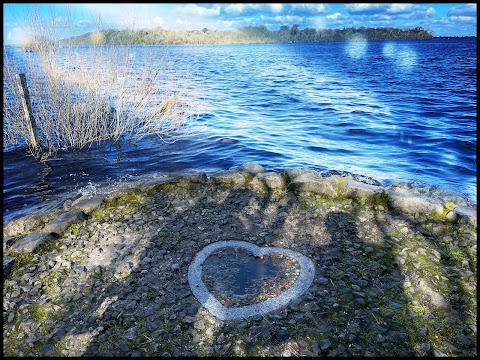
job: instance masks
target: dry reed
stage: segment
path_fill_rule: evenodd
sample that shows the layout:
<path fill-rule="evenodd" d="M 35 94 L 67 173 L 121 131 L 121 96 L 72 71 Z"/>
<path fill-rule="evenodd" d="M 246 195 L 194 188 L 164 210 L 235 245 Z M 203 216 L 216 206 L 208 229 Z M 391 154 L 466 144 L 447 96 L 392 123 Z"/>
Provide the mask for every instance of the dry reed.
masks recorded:
<path fill-rule="evenodd" d="M 138 51 L 129 46 L 93 46 L 86 48 L 77 48 L 69 46 L 60 49 L 48 45 L 36 47 L 36 52 L 26 54 L 29 58 L 26 73 L 27 81 L 43 152 L 37 152 L 32 148 L 27 125 L 14 79 L 17 72 L 15 63 L 11 63 L 8 56 L 4 52 L 4 106 L 3 110 L 4 146 L 18 143 L 21 138 L 36 157 L 43 156 L 43 161 L 61 149 L 79 149 L 109 140 L 118 141 L 122 138 L 138 141 L 146 136 L 156 135 L 164 141 L 196 119 L 201 104 L 200 91 L 191 88 L 187 78 L 175 78 L 172 66 L 168 61 L 165 48 L 151 47 L 149 55 L 137 62 Z"/>

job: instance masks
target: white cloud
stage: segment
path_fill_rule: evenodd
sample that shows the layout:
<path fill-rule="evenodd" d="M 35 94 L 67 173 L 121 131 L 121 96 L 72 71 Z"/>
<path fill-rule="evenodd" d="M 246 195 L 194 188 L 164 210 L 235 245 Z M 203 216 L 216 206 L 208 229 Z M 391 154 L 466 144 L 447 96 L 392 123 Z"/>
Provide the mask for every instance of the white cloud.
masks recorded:
<path fill-rule="evenodd" d="M 335 20 L 341 17 L 341 13 L 337 12 L 333 14 L 327 16 L 327 19 L 330 19 Z"/>
<path fill-rule="evenodd" d="M 252 10 L 258 10 L 265 6 L 262 4 L 253 4 L 235 3 L 231 3 L 233 4 L 228 4 L 224 9 L 225 13 L 233 15 L 238 15 L 243 14 L 248 12 L 252 12 Z"/>
<path fill-rule="evenodd" d="M 477 22 L 477 18 L 472 16 L 451 16 L 448 18 L 452 21 L 458 22 L 475 23 Z"/>
<path fill-rule="evenodd" d="M 384 10 L 388 8 L 389 4 L 368 4 L 359 3 L 355 4 L 345 4 L 344 6 L 347 11 L 351 13 L 363 12 L 368 13 L 372 13 Z"/>
<path fill-rule="evenodd" d="M 328 11 L 329 11 L 330 7 L 328 5 L 324 4 L 310 4 L 306 3 L 308 4 L 292 4 L 290 8 L 294 11 L 299 11 L 303 13 L 308 13 L 313 14 L 324 13 Z"/>
<path fill-rule="evenodd" d="M 281 12 L 283 8 L 283 4 L 279 3 L 271 3 L 273 4 L 269 4 L 270 8 L 271 8 L 272 12 L 276 13 L 280 13 Z"/>
<path fill-rule="evenodd" d="M 188 16 L 209 17 L 214 17 L 220 15 L 220 8 L 218 5 L 211 8 L 195 5 L 197 4 L 189 4 L 183 5 L 178 7 L 171 11 L 173 14 L 183 16 Z M 234 5 L 242 5 L 240 4 L 231 4 Z"/>
<path fill-rule="evenodd" d="M 450 8 L 447 13 L 448 16 L 477 16 L 477 4 L 471 3 L 467 4 L 466 4 L 459 6 Z"/>
<path fill-rule="evenodd" d="M 413 10 L 414 9 L 414 5 L 413 4 L 403 3 L 395 3 L 397 4 L 392 4 L 388 7 L 387 12 L 390 13 L 400 13 L 409 12 Z"/>
<path fill-rule="evenodd" d="M 284 15 L 280 16 L 276 16 L 273 18 L 276 22 L 283 23 L 295 23 L 302 22 L 304 19 L 302 17 L 291 15 Z"/>

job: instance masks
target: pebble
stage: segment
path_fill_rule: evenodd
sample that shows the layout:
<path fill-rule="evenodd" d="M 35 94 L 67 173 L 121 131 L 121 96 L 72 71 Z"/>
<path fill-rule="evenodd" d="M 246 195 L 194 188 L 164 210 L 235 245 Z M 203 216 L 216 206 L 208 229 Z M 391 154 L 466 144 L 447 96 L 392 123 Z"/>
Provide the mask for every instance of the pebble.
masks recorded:
<path fill-rule="evenodd" d="M 430 344 L 426 343 L 422 343 L 421 345 L 420 343 L 420 348 L 425 351 L 428 352 L 430 349 Z"/>
<path fill-rule="evenodd" d="M 327 339 L 321 339 L 319 343 L 320 349 L 322 350 L 326 350 L 331 346 L 331 342 Z"/>
<path fill-rule="evenodd" d="M 133 213 L 127 226 L 117 214 L 105 223 L 100 221 L 93 227 L 91 219 L 84 222 L 81 234 L 63 239 L 68 245 L 55 252 L 38 254 L 34 264 L 25 266 L 16 282 L 10 279 L 4 280 L 4 313 L 6 317 L 3 340 L 9 343 L 13 341 L 28 349 L 26 342 L 38 335 L 39 323 L 33 323 L 26 314 L 32 303 L 47 304 L 61 319 L 44 323 L 55 327 L 48 339 L 46 334 L 42 341 L 60 341 L 70 334 L 92 334 L 95 340 L 88 345 L 88 352 L 79 346 L 80 341 L 67 340 L 63 354 L 116 355 L 98 347 L 117 330 L 120 337 L 116 349 L 121 355 L 140 356 L 150 347 L 163 356 L 201 355 L 199 350 L 187 350 L 195 343 L 209 355 L 236 354 L 242 356 L 253 355 L 258 344 L 269 357 L 275 353 L 270 341 L 291 342 L 292 349 L 283 350 L 291 356 L 320 355 L 337 356 L 388 356 L 392 343 L 407 355 L 409 351 L 405 338 L 408 324 L 398 324 L 395 315 L 403 308 L 410 309 L 413 299 L 392 301 L 390 289 L 414 289 L 407 285 L 413 278 L 406 279 L 397 267 L 392 270 L 387 266 L 387 255 L 399 256 L 396 244 L 404 249 L 404 260 L 410 256 L 421 270 L 420 253 L 440 261 L 441 252 L 430 248 L 435 242 L 418 244 L 419 231 L 411 224 L 402 225 L 401 230 L 410 236 L 393 241 L 389 249 L 380 240 L 383 235 L 372 230 L 376 221 L 398 228 L 398 219 L 386 212 L 384 218 L 374 219 L 375 213 L 363 217 L 363 223 L 348 219 L 349 210 L 343 210 L 343 205 L 318 209 L 290 206 L 291 197 L 285 198 L 283 205 L 274 207 L 251 196 L 247 190 L 236 192 L 224 189 L 214 193 L 205 190 L 190 198 L 186 193 L 154 195 L 161 200 L 148 206 L 148 212 Z M 202 246 L 219 240 L 236 239 L 261 243 L 260 236 L 265 246 L 280 246 L 315 255 L 316 279 L 308 291 L 285 308 L 265 316 L 259 315 L 235 323 L 221 322 L 210 316 L 193 295 L 186 280 L 188 265 Z M 53 266 L 58 275 L 57 291 L 63 301 L 62 306 L 53 308 L 53 297 L 47 297 L 43 283 L 50 277 Z M 476 352 L 476 345 L 468 336 L 458 333 L 455 344 L 468 354 Z M 456 279 L 474 275 L 473 262 L 464 262 L 465 269 L 446 268 L 444 273 L 456 275 Z M 458 331 L 471 335 L 473 330 L 453 315 L 442 318 L 447 325 L 459 327 Z M 364 332 L 374 330 L 372 343 L 362 347 L 359 340 Z M 437 356 L 446 356 L 426 342 L 419 345 L 422 350 Z M 22 332 L 14 339 L 7 336 L 14 324 L 22 326 Z M 41 351 L 46 357 L 55 351 L 51 344 L 46 344 Z M 132 271 L 126 279 L 113 277 L 123 269 Z M 171 343 L 178 340 L 178 347 L 162 348 L 159 344 Z M 322 218 L 331 215 L 334 220 L 331 228 Z M 421 336 L 428 336 L 428 329 L 424 327 L 417 332 Z M 439 325 L 435 324 L 436 336 L 443 336 Z M 458 236 L 453 232 L 450 247 L 454 246 Z M 446 342 L 446 350 L 453 351 L 458 348 Z M 407 316 L 418 316 L 415 312 L 406 312 Z M 355 202 L 349 202 L 350 210 L 356 206 Z M 332 330 L 333 317 L 337 331 Z M 282 221 L 277 221 L 280 208 Z M 441 225 L 442 237 L 447 232 Z M 367 237 L 368 244 L 358 239 Z M 400 266 L 410 266 L 405 260 Z M 375 320 L 369 315 L 375 310 Z M 416 297 L 417 305 L 424 303 Z M 104 300 L 116 297 L 111 303 Z M 243 342 L 250 335 L 247 346 Z M 381 269 L 383 274 L 372 272 Z M 313 201 L 323 201 L 321 196 Z M 170 205 L 175 201 L 176 210 Z"/>
<path fill-rule="evenodd" d="M 15 314 L 13 313 L 9 313 L 7 320 L 8 323 L 11 323 L 15 317 Z"/>
<path fill-rule="evenodd" d="M 462 334 L 458 334 L 457 336 L 456 334 L 456 338 L 463 344 L 469 346 L 472 342 L 468 337 Z"/>
<path fill-rule="evenodd" d="M 329 280 L 328 279 L 323 277 L 319 277 L 317 280 L 317 284 L 318 283 L 322 285 L 325 285 L 329 283 Z"/>
<path fill-rule="evenodd" d="M 199 320 L 194 323 L 194 327 L 196 330 L 200 330 L 205 329 L 205 324 L 203 320 Z"/>

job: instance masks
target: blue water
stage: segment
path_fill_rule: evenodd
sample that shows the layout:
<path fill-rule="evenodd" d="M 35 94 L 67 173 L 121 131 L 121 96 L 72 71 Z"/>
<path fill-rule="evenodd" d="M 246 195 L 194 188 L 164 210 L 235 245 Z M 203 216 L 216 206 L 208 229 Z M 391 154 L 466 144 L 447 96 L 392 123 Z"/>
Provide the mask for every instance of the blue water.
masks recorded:
<path fill-rule="evenodd" d="M 269 170 L 280 170 L 288 168 L 308 168 L 323 172 L 335 170 L 368 176 L 386 185 L 405 182 L 418 186 L 452 191 L 465 197 L 472 204 L 476 204 L 476 148 L 477 88 L 476 39 L 437 39 L 429 41 L 421 41 L 236 45 L 169 46 L 167 52 L 177 75 L 189 74 L 193 87 L 201 87 L 206 103 L 199 118 L 191 127 L 188 134 L 173 144 L 163 143 L 155 137 L 145 139 L 134 145 L 124 141 L 119 147 L 110 144 L 86 150 L 58 154 L 57 159 L 42 165 L 26 155 L 26 148 L 4 149 L 4 218 L 10 218 L 23 209 L 64 198 L 70 193 L 81 193 L 141 176 L 205 172 L 209 175 L 221 170 L 236 169 L 245 162 L 257 162 Z M 140 72 L 145 53 L 153 49 L 161 53 L 164 47 L 136 47 L 134 58 Z"/>

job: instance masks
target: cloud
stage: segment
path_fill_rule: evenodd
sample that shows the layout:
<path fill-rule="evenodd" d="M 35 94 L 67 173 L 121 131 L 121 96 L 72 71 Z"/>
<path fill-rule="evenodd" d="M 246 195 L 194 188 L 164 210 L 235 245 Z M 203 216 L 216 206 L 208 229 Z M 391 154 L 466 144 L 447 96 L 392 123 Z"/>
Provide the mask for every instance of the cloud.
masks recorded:
<path fill-rule="evenodd" d="M 264 11 L 268 10 L 269 4 L 252 4 L 236 3 L 232 3 L 227 5 L 223 4 L 219 5 L 222 7 L 222 12 L 228 15 L 250 15 L 260 11 Z"/>
<path fill-rule="evenodd" d="M 330 6 L 325 4 L 310 4 L 306 3 L 308 4 L 290 4 L 285 8 L 288 10 L 293 11 L 298 15 L 316 15 L 325 13 L 329 11 L 330 11 Z"/>
<path fill-rule="evenodd" d="M 471 23 L 475 23 L 477 22 L 477 18 L 472 16 L 451 16 L 448 18 L 452 21 L 457 22 Z"/>
<path fill-rule="evenodd" d="M 215 17 L 220 15 L 220 8 L 217 4 L 210 8 L 202 6 L 195 4 L 188 4 L 182 5 L 177 7 L 171 11 L 172 14 L 180 16 L 205 17 Z M 241 4 L 231 4 L 234 5 L 243 5 Z"/>
<path fill-rule="evenodd" d="M 402 3 L 398 3 L 396 4 L 392 4 L 387 8 L 387 12 L 390 13 L 400 13 L 411 12 L 414 8 L 415 5 L 414 4 Z"/>
<path fill-rule="evenodd" d="M 283 6 L 283 4 L 279 3 L 275 3 L 277 4 L 269 4 L 271 9 L 273 13 L 278 13 L 282 12 Z"/>
<path fill-rule="evenodd" d="M 434 15 L 435 11 L 433 7 L 427 7 L 422 5 L 403 3 L 395 3 L 393 4 L 345 4 L 344 7 L 348 13 L 355 16 L 360 15 L 377 15 L 384 19 L 403 18 L 423 18 L 429 16 Z"/>
<path fill-rule="evenodd" d="M 275 22 L 285 24 L 289 24 L 298 23 L 304 21 L 304 18 L 300 17 L 301 16 L 287 15 L 283 15 L 281 16 L 276 16 L 273 18 L 267 18 L 271 21 L 274 20 Z"/>
<path fill-rule="evenodd" d="M 358 3 L 356 4 L 345 4 L 344 6 L 345 10 L 351 14 L 363 14 L 368 15 L 375 14 L 377 13 L 386 11 L 390 5 L 388 4 L 368 4 Z"/>
<path fill-rule="evenodd" d="M 335 20 L 341 17 L 341 14 L 338 12 L 335 13 L 327 16 L 326 18 L 329 19 Z"/>
<path fill-rule="evenodd" d="M 447 16 L 464 16 L 475 17 L 476 19 L 477 13 L 477 5 L 475 4 L 467 4 L 459 6 L 450 8 L 447 13 Z"/>

